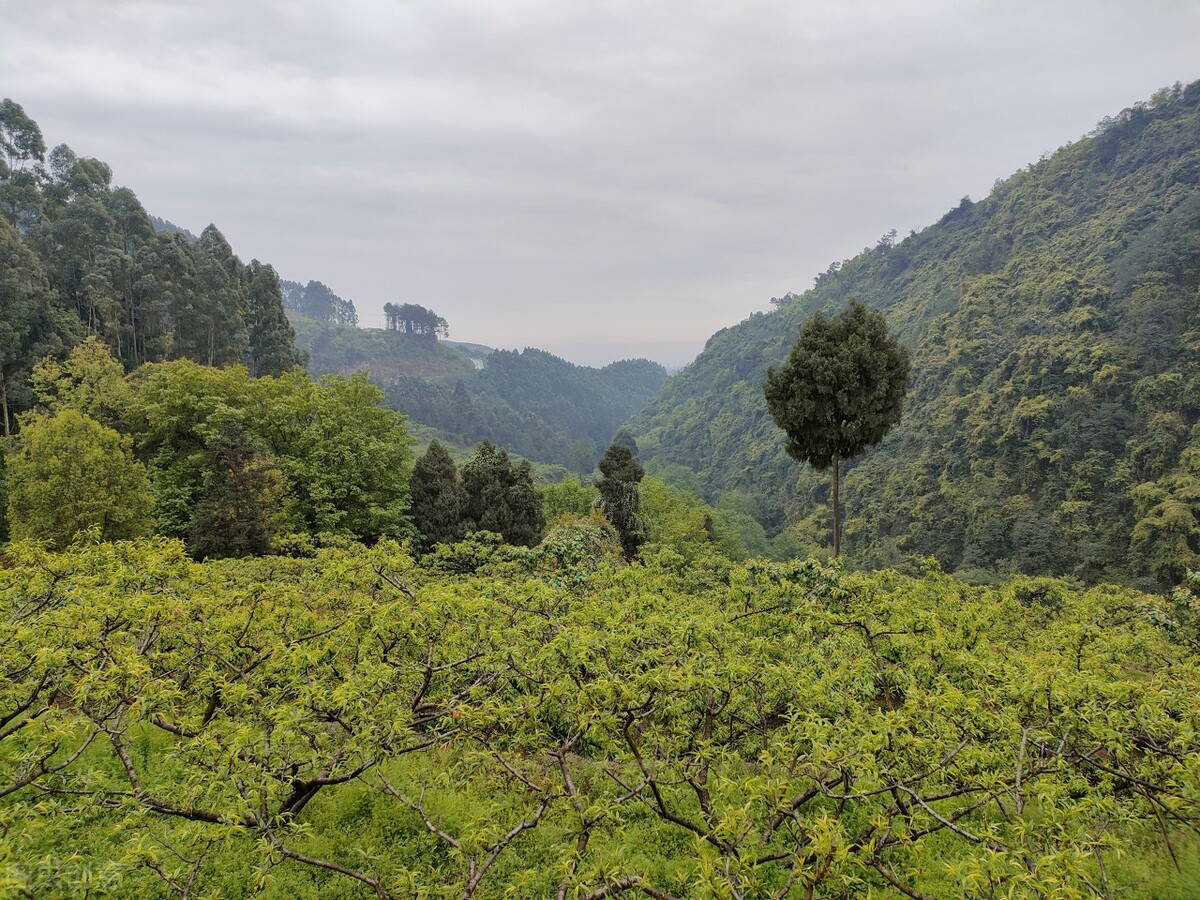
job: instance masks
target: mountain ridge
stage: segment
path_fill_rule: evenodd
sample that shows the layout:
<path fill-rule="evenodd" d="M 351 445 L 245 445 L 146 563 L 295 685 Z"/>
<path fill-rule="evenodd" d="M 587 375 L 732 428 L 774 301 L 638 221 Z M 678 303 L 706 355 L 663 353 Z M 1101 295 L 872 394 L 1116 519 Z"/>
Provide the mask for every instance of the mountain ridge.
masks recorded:
<path fill-rule="evenodd" d="M 1088 136 L 998 182 L 979 203 L 965 199 L 934 224 L 897 243 L 888 238 L 819 275 L 813 287 L 712 336 L 703 352 L 629 423 L 650 470 L 701 492 L 707 499 L 749 509 L 788 550 L 820 548 L 828 515 L 825 477 L 787 459 L 760 392 L 768 366 L 781 364 L 802 323 L 815 311 L 836 311 L 852 297 L 886 314 L 892 328 L 914 354 L 914 369 L 904 421 L 880 446 L 847 464 L 846 535 L 852 559 L 873 566 L 931 554 L 953 570 L 1072 574 L 1088 580 L 1138 578 L 1171 584 L 1197 559 L 1200 508 L 1197 382 L 1188 363 L 1200 352 L 1196 296 L 1200 281 L 1200 82 L 1164 90 L 1101 124 Z"/>

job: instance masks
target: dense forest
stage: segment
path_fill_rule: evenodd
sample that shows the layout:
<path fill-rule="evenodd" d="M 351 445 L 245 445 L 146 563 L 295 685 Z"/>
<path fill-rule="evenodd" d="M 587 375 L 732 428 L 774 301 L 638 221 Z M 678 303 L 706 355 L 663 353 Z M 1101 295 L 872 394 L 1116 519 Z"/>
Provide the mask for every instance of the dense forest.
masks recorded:
<path fill-rule="evenodd" d="M 718 507 L 744 510 L 767 529 L 780 556 L 823 548 L 829 533 L 829 476 L 789 460 L 761 391 L 768 367 L 781 364 L 802 325 L 815 310 L 837 311 L 853 298 L 884 313 L 913 355 L 913 374 L 903 421 L 882 444 L 845 466 L 845 545 L 850 558 L 864 566 L 896 565 L 914 556 L 935 555 L 947 569 L 983 578 L 1006 572 L 1074 575 L 1087 581 L 1136 579 L 1147 586 L 1173 584 L 1200 561 L 1200 301 L 1200 83 L 1165 90 L 1099 125 L 1093 133 L 999 182 L 979 203 L 965 199 L 935 224 L 898 242 L 892 235 L 819 276 L 813 289 L 776 300 L 777 308 L 715 334 L 702 354 L 630 423 L 649 471 L 701 494 Z"/>
<path fill-rule="evenodd" d="M 625 421 L 657 393 L 668 377 L 662 365 L 643 359 L 617 361 L 599 369 L 579 366 L 539 349 L 497 350 L 447 342 L 413 328 L 362 329 L 295 318 L 298 346 L 310 356 L 309 371 L 315 375 L 364 371 L 384 392 L 391 407 L 430 429 L 443 441 L 465 447 L 489 440 L 529 459 L 560 466 L 583 476 L 593 471 L 600 454 Z"/>
<path fill-rule="evenodd" d="M 29 375 L 43 356 L 59 356 L 88 334 L 104 341 L 125 368 L 170 359 L 190 359 L 213 367 L 242 363 L 255 375 L 279 375 L 303 360 L 294 349 L 294 334 L 283 309 L 280 279 L 272 267 L 255 260 L 243 265 L 219 230 L 211 224 L 193 241 L 182 231 L 158 230 L 130 188 L 113 186 L 111 167 L 61 144 L 48 151 L 40 129 L 15 101 L 0 102 L 0 276 L 4 302 L 0 304 L 0 414 L 6 436 L 14 429 L 16 416 L 34 404 Z"/>
<path fill-rule="evenodd" d="M 814 288 L 715 336 L 695 363 L 675 378 L 645 359 L 581 368 L 540 350 L 508 351 L 448 343 L 446 319 L 416 304 L 392 304 L 390 329 L 358 329 L 356 307 L 320 282 L 284 282 L 263 262 L 243 264 L 213 225 L 197 236 L 148 215 L 103 163 L 45 146 L 39 129 L 12 100 L 0 107 L 0 355 L 4 420 L 0 580 L 0 898 L 635 898 L 1187 900 L 1200 894 L 1200 383 L 1200 84 L 1165 91 L 899 243 L 893 237 L 821 275 Z M 846 357 L 893 360 L 856 433 L 843 487 L 848 561 L 827 558 L 829 477 L 787 457 L 824 461 L 823 404 L 791 402 Z M 835 353 L 870 333 L 886 353 Z M 559 467 L 546 484 L 531 459 Z"/>

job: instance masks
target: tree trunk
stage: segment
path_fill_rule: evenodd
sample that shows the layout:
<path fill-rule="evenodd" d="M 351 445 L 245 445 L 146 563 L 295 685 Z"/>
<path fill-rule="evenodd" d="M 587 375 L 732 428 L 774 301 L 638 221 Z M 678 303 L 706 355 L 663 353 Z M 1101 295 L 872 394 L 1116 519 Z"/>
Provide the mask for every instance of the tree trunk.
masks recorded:
<path fill-rule="evenodd" d="M 839 485 L 840 463 L 840 457 L 835 454 L 833 458 L 833 480 L 832 493 L 833 515 L 834 549 L 834 558 L 840 557 L 840 537 Z"/>

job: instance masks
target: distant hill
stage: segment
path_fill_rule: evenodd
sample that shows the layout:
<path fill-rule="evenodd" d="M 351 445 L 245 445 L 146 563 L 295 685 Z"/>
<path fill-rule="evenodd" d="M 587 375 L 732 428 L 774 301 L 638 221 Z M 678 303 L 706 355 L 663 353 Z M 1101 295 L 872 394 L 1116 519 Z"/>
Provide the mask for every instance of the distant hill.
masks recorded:
<path fill-rule="evenodd" d="M 521 351 L 494 350 L 482 358 L 482 367 L 456 378 L 436 381 L 413 377 L 383 385 L 393 407 L 410 415 L 416 421 L 437 428 L 448 440 L 462 444 L 490 440 L 534 461 L 561 465 L 580 474 L 589 473 L 624 421 L 659 391 L 668 376 L 663 366 L 645 359 L 620 361 L 598 369 L 573 364 L 544 351 L 528 348 Z"/>
<path fill-rule="evenodd" d="M 488 355 L 493 352 L 493 348 L 484 345 L 472 343 L 449 341 L 442 341 L 447 346 L 461 350 L 466 353 L 475 360 L 479 361 L 481 367 L 483 359 Z"/>
<path fill-rule="evenodd" d="M 305 284 L 283 278 L 281 283 L 284 307 L 292 317 L 297 315 L 320 322 L 328 322 L 336 324 L 358 325 L 358 315 L 353 301 L 344 299 L 334 293 L 329 287 L 318 281 L 311 280 Z"/>
<path fill-rule="evenodd" d="M 438 340 L 434 336 L 319 322 L 292 314 L 298 348 L 309 354 L 311 374 L 367 372 L 384 390 L 391 406 L 453 443 L 471 445 L 487 439 L 533 461 L 559 465 L 583 473 L 589 472 L 622 423 L 658 392 L 668 375 L 661 365 L 647 360 L 623 360 L 598 369 L 576 365 L 539 349 L 497 350 L 481 345 Z"/>
<path fill-rule="evenodd" d="M 776 537 L 778 552 L 820 546 L 828 532 L 828 478 L 786 457 L 783 438 L 767 411 L 761 388 L 768 366 L 781 364 L 802 325 L 815 310 L 837 311 L 853 296 L 884 313 L 911 351 L 915 365 L 904 420 L 882 444 L 849 463 L 845 484 L 846 540 L 851 558 L 865 564 L 888 564 L 917 555 L 935 555 L 948 570 L 1073 574 L 1086 580 L 1115 579 L 1171 584 L 1200 559 L 1200 83 L 1168 89 L 1102 123 L 1090 135 L 1010 176 L 978 203 L 965 199 L 935 224 L 896 243 L 892 235 L 818 277 L 812 290 L 776 301 L 777 307 L 715 334 L 702 352 L 630 424 L 650 469 L 701 492 L 711 501 L 753 513 Z"/>
<path fill-rule="evenodd" d="M 378 384 L 386 384 L 404 378 L 436 379 L 473 372 L 475 367 L 467 353 L 431 337 L 375 328 L 359 328 L 353 325 L 322 322 L 292 314 L 291 319 L 296 332 L 298 348 L 309 353 L 309 371 L 316 376 L 329 373 L 350 374 L 365 369 Z"/>

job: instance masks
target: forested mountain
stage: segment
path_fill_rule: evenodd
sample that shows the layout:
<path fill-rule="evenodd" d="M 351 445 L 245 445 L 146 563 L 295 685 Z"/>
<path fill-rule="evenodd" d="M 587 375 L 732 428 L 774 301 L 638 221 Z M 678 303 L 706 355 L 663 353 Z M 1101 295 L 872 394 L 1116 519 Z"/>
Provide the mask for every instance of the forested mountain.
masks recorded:
<path fill-rule="evenodd" d="M 906 555 L 935 555 L 947 569 L 1073 574 L 1089 580 L 1138 578 L 1170 585 L 1200 561 L 1200 215 L 1200 83 L 1174 87 L 1101 123 L 1091 134 L 1003 180 L 980 202 L 963 201 L 936 224 L 897 243 L 892 235 L 819 276 L 814 287 L 711 337 L 704 352 L 631 423 L 649 470 L 704 492 L 711 501 L 752 512 L 787 550 L 822 545 L 828 532 L 828 475 L 791 462 L 761 394 L 768 367 L 780 365 L 803 324 L 815 310 L 835 311 L 854 297 L 881 311 L 912 351 L 913 371 L 904 420 L 881 445 L 848 463 L 845 540 L 851 557 L 864 564 L 888 564 Z"/>
<path fill-rule="evenodd" d="M 59 356 L 88 334 L 103 341 L 127 370 L 148 362 L 184 358 L 214 366 L 244 363 L 253 375 L 279 374 L 302 362 L 294 347 L 294 335 L 283 311 L 280 281 L 273 268 L 255 260 L 243 265 L 219 230 L 211 224 L 196 238 L 161 220 L 152 220 L 130 189 L 113 185 L 111 168 L 97 159 L 79 156 L 63 143 L 48 152 L 40 128 L 14 100 L 0 102 L 0 415 L 6 435 L 14 427 L 16 414 L 30 408 L 34 398 L 29 381 L 33 365 L 45 355 Z"/>
<path fill-rule="evenodd" d="M 581 474 L 591 472 L 601 452 L 610 443 L 621 424 L 659 390 L 667 377 L 663 366 L 645 359 L 617 361 L 599 369 L 575 365 L 544 351 L 528 348 L 521 351 L 496 350 L 485 357 L 482 368 L 452 380 L 436 382 L 414 377 L 402 378 L 382 385 L 391 405 L 417 421 L 434 427 L 453 442 L 465 445 L 488 439 L 532 460 L 563 465 Z"/>
<path fill-rule="evenodd" d="M 540 349 L 500 350 L 439 340 L 435 334 L 411 333 L 398 329 L 364 329 L 296 317 L 294 321 L 298 347 L 308 354 L 310 374 L 351 374 L 364 370 L 384 391 L 391 406 L 421 424 L 435 429 L 449 442 L 466 446 L 489 440 L 531 460 L 567 466 L 574 471 L 588 474 L 623 422 L 659 391 L 667 377 L 664 367 L 646 359 L 618 361 L 599 369 L 575 365 Z"/>

